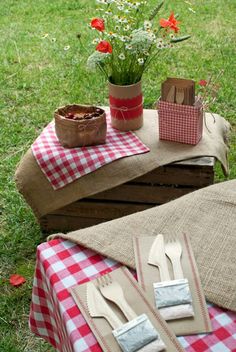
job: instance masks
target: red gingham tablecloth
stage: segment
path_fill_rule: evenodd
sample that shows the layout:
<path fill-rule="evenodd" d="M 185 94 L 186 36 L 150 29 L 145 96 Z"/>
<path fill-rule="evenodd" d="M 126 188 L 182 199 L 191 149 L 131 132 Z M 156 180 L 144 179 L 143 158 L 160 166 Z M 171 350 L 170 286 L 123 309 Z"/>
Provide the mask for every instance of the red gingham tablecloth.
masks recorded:
<path fill-rule="evenodd" d="M 90 329 L 68 291 L 68 288 L 83 283 L 119 267 L 118 263 L 110 259 L 104 257 L 88 249 L 84 248 L 66 240 L 56 239 L 39 245 L 37 249 L 37 257 L 35 274 L 33 286 L 32 299 L 29 322 L 32 332 L 42 337 L 55 347 L 59 352 L 100 352 L 102 351 Z M 209 312 L 213 328 L 213 333 L 182 337 L 178 337 L 180 342 L 187 352 L 203 352 L 207 351 L 216 352 L 231 352 L 236 351 L 236 313 L 231 312 L 212 305 L 208 305 Z"/>
<path fill-rule="evenodd" d="M 35 141 L 31 147 L 34 156 L 42 171 L 55 190 L 63 187 L 84 175 L 96 170 L 106 164 L 118 159 L 125 157 L 148 152 L 149 150 L 133 132 L 122 132 L 112 128 L 111 125 L 109 112 L 107 115 L 107 133 L 106 144 L 101 145 L 75 148 L 67 149 L 61 146 L 57 138 L 55 131 L 54 122 L 52 122 L 46 127 Z"/>

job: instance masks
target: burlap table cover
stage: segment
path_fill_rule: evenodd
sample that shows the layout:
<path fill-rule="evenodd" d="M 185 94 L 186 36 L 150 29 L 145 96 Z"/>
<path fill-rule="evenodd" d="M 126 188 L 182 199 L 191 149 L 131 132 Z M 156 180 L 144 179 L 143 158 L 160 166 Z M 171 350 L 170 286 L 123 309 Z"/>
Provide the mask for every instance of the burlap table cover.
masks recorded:
<path fill-rule="evenodd" d="M 177 161 L 188 159 L 196 157 L 209 156 L 217 158 L 221 162 L 224 172 L 228 172 L 227 152 L 228 150 L 226 141 L 228 132 L 230 127 L 228 122 L 218 115 L 206 114 L 206 119 L 207 129 L 204 125 L 203 137 L 199 144 L 195 146 L 158 140 L 158 122 L 156 110 L 144 110 L 144 125 L 140 130 L 136 131 L 137 136 L 150 148 L 150 152 L 145 154 L 137 155 L 121 159 L 106 165 L 92 173 L 82 177 L 63 188 L 55 191 L 42 172 L 37 163 L 30 149 L 22 159 L 16 171 L 16 179 L 17 187 L 33 210 L 36 216 L 40 217 L 75 201 L 109 189 L 129 181 L 146 173 L 160 166 Z"/>
<path fill-rule="evenodd" d="M 189 235 L 206 297 L 209 301 L 222 307 L 236 311 L 236 179 L 207 187 L 189 194 L 163 205 L 88 228 L 68 233 L 67 235 L 57 234 L 50 237 L 60 237 L 68 239 L 114 259 L 132 268 L 136 267 L 135 263 L 132 239 L 135 236 L 150 236 L 158 233 L 167 234 L 176 234 L 185 233 Z"/>

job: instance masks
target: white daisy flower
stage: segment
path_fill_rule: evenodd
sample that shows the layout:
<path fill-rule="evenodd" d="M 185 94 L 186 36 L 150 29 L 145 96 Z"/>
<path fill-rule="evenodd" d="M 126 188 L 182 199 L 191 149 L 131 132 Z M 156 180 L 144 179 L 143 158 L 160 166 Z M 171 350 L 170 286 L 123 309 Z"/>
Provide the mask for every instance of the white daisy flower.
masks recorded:
<path fill-rule="evenodd" d="M 127 50 L 132 50 L 132 48 L 133 48 L 131 44 L 126 44 L 125 47 Z"/>
<path fill-rule="evenodd" d="M 155 34 L 152 32 L 150 34 L 150 38 L 154 41 L 156 38 Z"/>
<path fill-rule="evenodd" d="M 109 33 L 106 33 L 110 39 L 116 38 L 117 36 L 117 34 L 112 32 L 107 32 Z"/>
<path fill-rule="evenodd" d="M 127 42 L 128 41 L 128 37 L 126 36 L 119 36 L 119 39 L 123 42 Z"/>
<path fill-rule="evenodd" d="M 48 37 L 50 35 L 48 33 L 44 33 L 46 34 L 42 35 L 42 39 L 44 39 Z"/>
<path fill-rule="evenodd" d="M 93 38 L 92 44 L 94 44 L 94 45 L 99 43 L 100 41 L 100 39 L 99 38 L 95 38 L 94 40 Z"/>
<path fill-rule="evenodd" d="M 119 18 L 118 22 L 121 23 L 128 23 L 128 21 L 126 17 L 119 17 Z"/>
<path fill-rule="evenodd" d="M 138 9 L 138 7 L 142 4 L 140 2 L 136 2 L 132 4 L 132 8 L 134 9 Z"/>
<path fill-rule="evenodd" d="M 138 61 L 139 65 L 143 65 L 144 63 L 144 59 L 142 58 L 138 58 Z"/>
<path fill-rule="evenodd" d="M 152 24 L 151 21 L 146 21 L 148 20 L 144 21 L 144 29 L 147 30 L 152 28 Z"/>
<path fill-rule="evenodd" d="M 156 47 L 159 49 L 161 49 L 165 48 L 165 44 L 160 42 L 157 42 Z"/>
<path fill-rule="evenodd" d="M 120 60 L 125 60 L 125 55 L 122 53 L 118 56 Z"/>
<path fill-rule="evenodd" d="M 163 43 L 163 38 L 156 38 L 156 42 L 160 42 Z"/>
<path fill-rule="evenodd" d="M 70 49 L 70 45 L 68 45 L 64 47 L 64 51 L 68 51 Z"/>
<path fill-rule="evenodd" d="M 129 31 L 130 27 L 129 25 L 126 25 L 123 27 L 124 31 Z"/>

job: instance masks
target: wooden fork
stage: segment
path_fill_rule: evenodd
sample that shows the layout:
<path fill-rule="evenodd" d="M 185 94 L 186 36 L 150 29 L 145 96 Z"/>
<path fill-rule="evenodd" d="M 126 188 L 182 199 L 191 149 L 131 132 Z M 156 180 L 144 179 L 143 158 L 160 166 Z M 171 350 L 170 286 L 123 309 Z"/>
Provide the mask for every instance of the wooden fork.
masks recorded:
<path fill-rule="evenodd" d="M 179 239 L 178 239 L 174 237 L 169 237 L 166 242 L 165 245 L 165 253 L 169 258 L 172 264 L 174 276 L 174 279 L 180 279 L 184 278 L 181 262 L 182 251 L 182 247 L 180 242 Z"/>
<path fill-rule="evenodd" d="M 179 104 L 183 104 L 185 96 L 184 92 L 185 94 L 184 88 L 177 87 L 176 90 L 176 103 Z"/>
<path fill-rule="evenodd" d="M 97 279 L 98 287 L 100 291 L 103 296 L 104 297 L 113 302 L 118 306 L 125 316 L 129 321 L 137 317 L 136 313 L 135 313 L 125 299 L 123 290 L 121 286 L 118 282 L 113 280 L 110 274 L 109 274 L 101 276 Z"/>

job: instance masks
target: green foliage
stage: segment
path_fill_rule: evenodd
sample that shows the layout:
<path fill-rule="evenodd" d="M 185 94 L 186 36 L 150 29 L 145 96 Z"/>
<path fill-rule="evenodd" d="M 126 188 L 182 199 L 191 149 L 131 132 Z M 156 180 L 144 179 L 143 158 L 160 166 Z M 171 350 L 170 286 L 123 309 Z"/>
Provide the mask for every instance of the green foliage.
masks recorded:
<path fill-rule="evenodd" d="M 33 214 L 15 188 L 14 179 L 15 168 L 26 151 L 43 128 L 52 118 L 53 111 L 59 106 L 75 102 L 86 104 L 108 105 L 108 94 L 105 80 L 99 74 L 87 73 L 86 61 L 93 47 L 92 40 L 92 31 L 87 31 L 87 24 L 95 14 L 95 0 L 56 0 L 52 1 L 42 0 L 35 1 L 27 0 L 8 0 L 0 2 L 1 19 L 0 24 L 0 79 L 1 83 L 0 96 L 0 123 L 1 127 L 0 150 L 0 224 L 1 228 L 0 247 L 0 351 L 9 352 L 53 351 L 48 344 L 30 333 L 28 327 L 28 318 L 35 261 L 36 247 L 43 239 Z M 160 94 L 160 84 L 168 76 L 190 78 L 195 80 L 206 79 L 224 69 L 224 74 L 221 78 L 218 98 L 210 107 L 211 111 L 220 114 L 230 121 L 232 125 L 231 147 L 229 160 L 231 169 L 230 178 L 236 178 L 236 139 L 235 135 L 236 125 L 235 115 L 236 97 L 235 93 L 236 79 L 235 59 L 236 55 L 234 15 L 236 11 L 236 2 L 231 0 L 197 1 L 193 11 L 188 9 L 189 5 L 182 1 L 166 1 L 155 18 L 164 16 L 172 10 L 179 13 L 178 20 L 182 22 L 180 36 L 186 33 L 191 35 L 190 39 L 172 50 L 167 50 L 166 55 L 158 57 L 143 76 L 144 102 L 146 108 L 155 108 L 155 103 Z M 9 276 L 14 273 L 18 273 L 26 277 L 27 283 L 19 288 L 11 287 L 8 282 Z M 157 5 L 157 0 L 148 0 L 147 17 Z M 77 36 L 79 32 L 84 43 L 88 44 L 88 52 L 80 46 Z M 225 180 L 219 167 L 216 168 L 217 181 Z"/>

